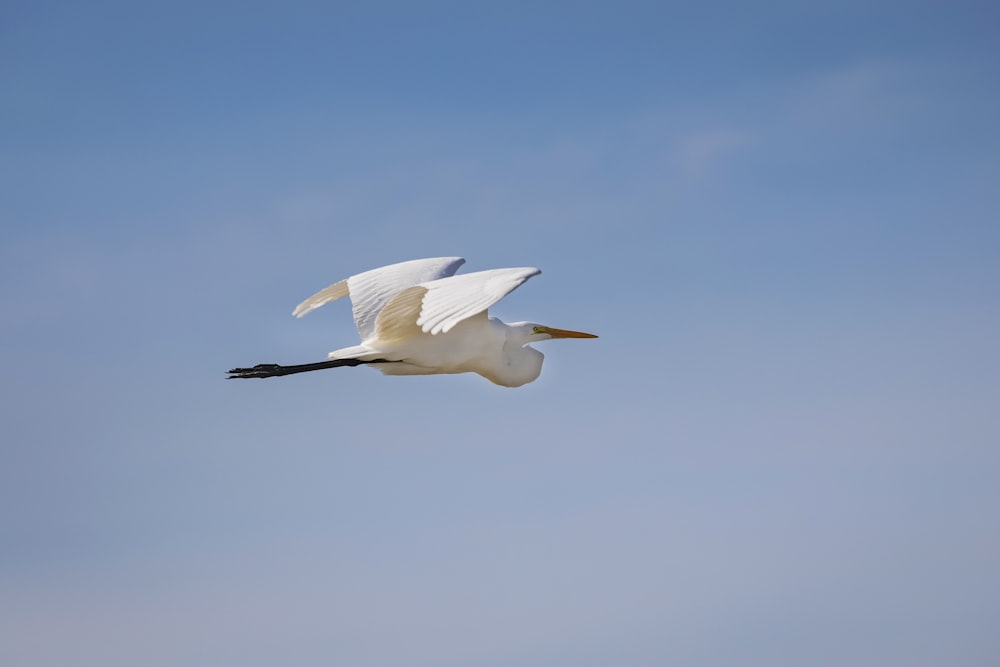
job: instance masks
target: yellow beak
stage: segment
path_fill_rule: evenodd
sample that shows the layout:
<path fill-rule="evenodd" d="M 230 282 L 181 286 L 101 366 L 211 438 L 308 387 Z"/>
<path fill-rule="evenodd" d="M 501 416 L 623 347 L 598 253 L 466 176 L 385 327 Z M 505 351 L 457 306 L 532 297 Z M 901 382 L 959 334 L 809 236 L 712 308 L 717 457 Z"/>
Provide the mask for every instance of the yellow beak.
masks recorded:
<path fill-rule="evenodd" d="M 554 339 L 561 338 L 598 338 L 598 336 L 593 334 L 569 330 L 540 326 L 538 328 L 541 333 L 545 333 L 549 335 Z"/>

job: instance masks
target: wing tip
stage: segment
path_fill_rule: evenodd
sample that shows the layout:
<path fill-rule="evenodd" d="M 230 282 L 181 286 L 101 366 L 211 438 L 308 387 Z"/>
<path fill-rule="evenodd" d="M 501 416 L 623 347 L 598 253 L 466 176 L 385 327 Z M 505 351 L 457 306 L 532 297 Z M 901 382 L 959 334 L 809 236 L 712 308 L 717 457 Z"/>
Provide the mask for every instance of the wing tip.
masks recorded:
<path fill-rule="evenodd" d="M 291 314 L 295 317 L 300 318 L 325 304 L 350 295 L 347 280 L 342 280 L 327 287 L 312 295 L 298 304 Z"/>

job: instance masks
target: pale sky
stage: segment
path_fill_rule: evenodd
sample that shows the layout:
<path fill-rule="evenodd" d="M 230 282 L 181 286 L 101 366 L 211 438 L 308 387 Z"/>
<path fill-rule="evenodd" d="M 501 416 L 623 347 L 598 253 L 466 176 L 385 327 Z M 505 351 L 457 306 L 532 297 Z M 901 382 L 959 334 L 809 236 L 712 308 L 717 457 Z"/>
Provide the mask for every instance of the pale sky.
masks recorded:
<path fill-rule="evenodd" d="M 225 3 L 25 2 L 0 5 L 0 322 L 5 354 L 0 406 L 0 665 L 14 667 L 350 665 L 355 667 L 988 666 L 1000 655 L 1000 224 L 1000 60 L 994 3 L 822 2 L 517 2 Z M 332 304 L 300 321 L 290 316 L 299 300 L 352 273 L 410 258 L 466 256 L 465 271 L 528 265 L 544 271 L 493 309 L 498 317 L 599 333 L 600 340 L 541 343 L 547 362 L 538 382 L 511 391 L 474 376 L 385 377 L 369 369 L 340 369 L 261 381 L 224 381 L 226 369 L 261 362 L 304 363 L 357 341 L 348 303 Z"/>

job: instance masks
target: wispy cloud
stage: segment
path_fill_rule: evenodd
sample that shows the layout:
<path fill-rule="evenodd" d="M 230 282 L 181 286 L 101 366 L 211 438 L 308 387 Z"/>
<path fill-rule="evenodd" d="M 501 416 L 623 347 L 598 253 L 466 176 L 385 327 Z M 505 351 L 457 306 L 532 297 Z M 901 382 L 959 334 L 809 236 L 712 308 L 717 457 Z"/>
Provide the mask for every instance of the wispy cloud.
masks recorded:
<path fill-rule="evenodd" d="M 869 60 L 817 73 L 803 80 L 791 90 L 786 107 L 789 122 L 795 122 L 808 127 L 852 129 L 874 128 L 888 122 L 900 120 L 907 111 L 913 114 L 915 105 L 931 101 L 912 88 L 915 78 L 913 68 L 902 63 L 883 60 Z"/>
<path fill-rule="evenodd" d="M 713 171 L 721 168 L 731 159 L 741 152 L 752 147 L 756 140 L 756 136 L 746 129 L 725 128 L 715 129 L 697 130 L 679 138 L 676 143 L 673 152 L 680 173 L 688 179 L 699 180 L 709 177 Z"/>

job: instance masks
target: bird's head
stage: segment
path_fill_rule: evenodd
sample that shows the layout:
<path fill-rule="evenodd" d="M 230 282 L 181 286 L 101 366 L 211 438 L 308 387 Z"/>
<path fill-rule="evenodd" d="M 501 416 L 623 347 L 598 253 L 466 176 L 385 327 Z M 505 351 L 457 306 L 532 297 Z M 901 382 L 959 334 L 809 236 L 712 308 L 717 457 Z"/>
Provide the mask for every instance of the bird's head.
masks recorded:
<path fill-rule="evenodd" d="M 504 363 L 500 364 L 493 377 L 486 375 L 492 382 L 511 387 L 520 386 L 536 379 L 541 371 L 544 355 L 529 344 L 557 338 L 598 338 L 593 334 L 555 328 L 531 322 L 519 322 L 507 325 L 498 323 L 506 328 L 506 341 L 503 348 Z"/>

